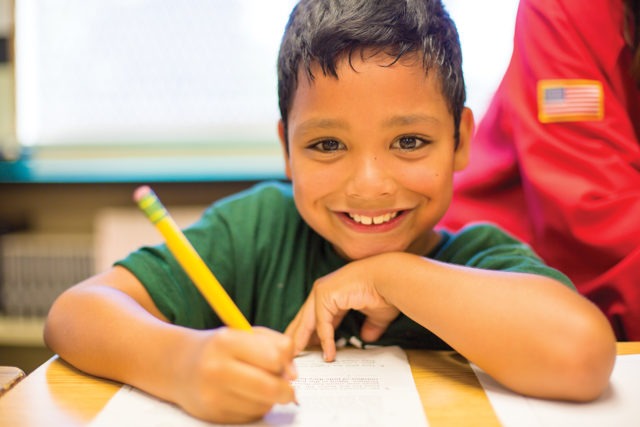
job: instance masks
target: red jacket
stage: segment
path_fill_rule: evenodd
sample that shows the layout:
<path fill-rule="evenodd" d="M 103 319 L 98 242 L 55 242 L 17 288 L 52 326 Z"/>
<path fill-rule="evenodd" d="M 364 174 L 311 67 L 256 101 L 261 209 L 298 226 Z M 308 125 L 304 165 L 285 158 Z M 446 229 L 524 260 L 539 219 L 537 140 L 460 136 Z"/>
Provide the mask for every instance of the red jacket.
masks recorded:
<path fill-rule="evenodd" d="M 507 71 L 472 141 L 470 166 L 456 176 L 454 201 L 441 225 L 454 230 L 473 220 L 491 220 L 529 243 L 546 262 L 567 274 L 575 283 L 579 291 L 597 304 L 608 317 L 619 340 L 640 340 L 640 91 L 629 71 L 633 52 L 625 41 L 623 29 L 625 20 L 623 0 L 522 0 L 517 15 L 513 54 Z"/>

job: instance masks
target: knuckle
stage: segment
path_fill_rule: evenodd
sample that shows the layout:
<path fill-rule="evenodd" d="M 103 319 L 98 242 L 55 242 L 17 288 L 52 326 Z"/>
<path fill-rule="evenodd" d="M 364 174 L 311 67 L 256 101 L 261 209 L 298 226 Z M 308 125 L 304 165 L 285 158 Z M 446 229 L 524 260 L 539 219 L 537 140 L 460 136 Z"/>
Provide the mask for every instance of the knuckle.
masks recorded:
<path fill-rule="evenodd" d="M 212 341 L 218 346 L 227 346 L 232 344 L 233 338 L 233 332 L 230 328 L 224 327 L 219 328 L 215 329 L 212 335 Z"/>

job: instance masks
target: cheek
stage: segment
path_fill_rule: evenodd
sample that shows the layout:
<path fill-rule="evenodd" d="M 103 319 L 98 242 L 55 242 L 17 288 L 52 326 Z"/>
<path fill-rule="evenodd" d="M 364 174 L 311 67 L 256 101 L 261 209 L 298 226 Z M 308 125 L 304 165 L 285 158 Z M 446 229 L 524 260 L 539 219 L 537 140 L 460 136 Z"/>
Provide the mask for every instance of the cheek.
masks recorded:
<path fill-rule="evenodd" d="M 451 187 L 452 187 L 451 177 L 452 173 L 444 168 L 434 168 L 427 165 L 416 165 L 416 167 L 406 167 L 398 170 L 396 176 L 398 181 L 405 188 L 417 193 L 435 196 Z"/>
<path fill-rule="evenodd" d="M 292 174 L 291 179 L 296 202 L 298 209 L 301 213 L 306 213 L 320 199 L 321 199 L 335 187 L 337 181 L 336 177 L 332 175 L 329 168 L 310 162 L 299 161 L 292 163 Z"/>
<path fill-rule="evenodd" d="M 329 165 L 310 161 L 306 161 L 306 159 L 295 159 L 291 164 L 293 186 L 301 189 L 310 194 L 320 194 L 327 191 L 336 186 L 340 179 L 340 173 L 339 169 L 333 168 Z"/>

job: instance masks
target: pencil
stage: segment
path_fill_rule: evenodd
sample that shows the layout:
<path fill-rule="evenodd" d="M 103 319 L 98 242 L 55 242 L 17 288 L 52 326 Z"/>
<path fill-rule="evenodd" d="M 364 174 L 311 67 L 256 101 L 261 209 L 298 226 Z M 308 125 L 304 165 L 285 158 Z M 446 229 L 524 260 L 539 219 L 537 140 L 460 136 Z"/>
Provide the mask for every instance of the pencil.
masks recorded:
<path fill-rule="evenodd" d="M 226 325 L 232 328 L 251 331 L 251 326 L 217 279 L 199 255 L 174 221 L 151 188 L 147 186 L 140 186 L 134 193 L 134 200 L 147 217 L 155 226 L 164 238 L 169 249 L 203 296 L 212 308 Z"/>

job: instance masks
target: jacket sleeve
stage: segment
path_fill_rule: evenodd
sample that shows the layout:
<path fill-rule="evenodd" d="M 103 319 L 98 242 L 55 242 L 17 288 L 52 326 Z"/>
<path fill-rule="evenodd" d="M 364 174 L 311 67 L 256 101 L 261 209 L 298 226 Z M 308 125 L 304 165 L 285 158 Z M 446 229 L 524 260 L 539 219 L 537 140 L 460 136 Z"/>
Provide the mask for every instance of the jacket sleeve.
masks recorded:
<path fill-rule="evenodd" d="M 638 137 L 640 130 L 640 92 L 627 71 L 631 61 L 631 50 L 625 43 L 622 32 L 623 14 L 622 7 L 609 0 L 567 0 L 563 1 L 534 0 L 522 2 L 518 16 L 517 30 L 509 79 L 505 80 L 503 97 L 509 97 L 509 115 L 518 158 L 526 206 L 532 221 L 532 244 L 545 259 L 556 260 L 576 283 L 585 283 L 580 291 L 598 299 L 614 313 L 609 316 L 627 316 L 627 328 L 636 340 L 640 338 L 640 148 Z M 602 83 L 604 115 L 601 120 L 576 120 L 541 123 L 538 116 L 537 84 L 544 79 L 586 79 Z"/>

